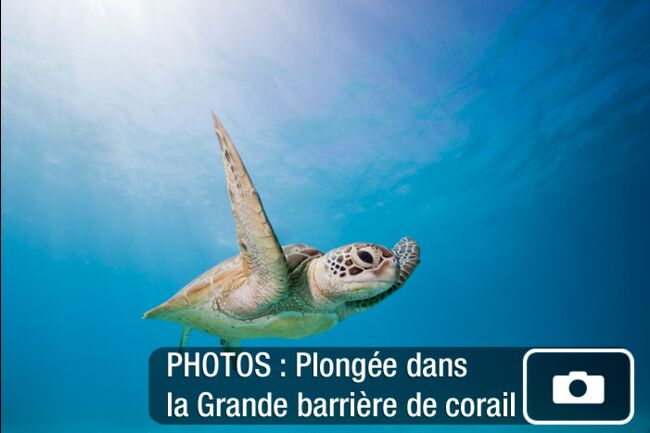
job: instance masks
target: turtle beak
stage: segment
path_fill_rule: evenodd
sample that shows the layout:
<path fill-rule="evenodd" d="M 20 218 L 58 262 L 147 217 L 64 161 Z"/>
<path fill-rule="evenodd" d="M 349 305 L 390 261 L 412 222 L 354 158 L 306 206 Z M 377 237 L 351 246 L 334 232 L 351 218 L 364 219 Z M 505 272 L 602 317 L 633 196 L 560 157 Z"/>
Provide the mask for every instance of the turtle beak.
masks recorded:
<path fill-rule="evenodd" d="M 391 282 L 391 284 L 396 281 L 399 275 L 400 269 L 398 261 L 396 257 L 390 257 L 392 258 L 385 259 L 378 269 L 371 271 L 375 276 L 383 280 Z"/>

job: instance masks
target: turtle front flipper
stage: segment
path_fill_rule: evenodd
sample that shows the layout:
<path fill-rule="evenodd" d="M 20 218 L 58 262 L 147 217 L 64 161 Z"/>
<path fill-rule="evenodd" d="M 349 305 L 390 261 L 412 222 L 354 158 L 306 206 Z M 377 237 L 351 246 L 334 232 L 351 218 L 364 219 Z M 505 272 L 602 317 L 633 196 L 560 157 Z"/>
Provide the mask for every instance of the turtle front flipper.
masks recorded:
<path fill-rule="evenodd" d="M 256 292 L 248 294 L 239 293 L 245 302 L 250 302 L 250 305 L 236 305 L 243 311 L 250 313 L 262 311 L 275 304 L 288 294 L 288 282 L 287 261 L 265 212 L 260 198 L 234 145 L 227 132 L 216 115 L 212 113 L 215 129 L 221 148 L 227 187 L 237 231 L 237 237 L 245 273 L 250 282 L 249 287 L 254 287 Z"/>
<path fill-rule="evenodd" d="M 396 281 L 394 285 L 385 291 L 370 298 L 354 301 L 347 302 L 344 317 L 363 311 L 377 304 L 382 301 L 402 287 L 420 262 L 420 249 L 416 241 L 408 237 L 404 237 L 393 247 L 392 251 L 398 259 L 400 271 Z"/>
<path fill-rule="evenodd" d="M 406 281 L 420 262 L 420 248 L 416 241 L 408 237 L 404 237 L 394 246 L 392 250 L 399 260 L 400 272 L 396 283 L 394 287 L 396 290 L 403 286 Z"/>

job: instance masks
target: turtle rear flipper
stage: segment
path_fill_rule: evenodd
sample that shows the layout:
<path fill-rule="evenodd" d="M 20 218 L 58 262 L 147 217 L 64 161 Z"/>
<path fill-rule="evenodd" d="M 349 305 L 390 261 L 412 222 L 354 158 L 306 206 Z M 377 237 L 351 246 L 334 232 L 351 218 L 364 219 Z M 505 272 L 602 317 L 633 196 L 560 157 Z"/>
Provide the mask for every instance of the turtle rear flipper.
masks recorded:
<path fill-rule="evenodd" d="M 182 329 L 182 331 L 179 343 L 179 353 L 183 353 L 184 351 L 185 346 L 186 346 L 190 336 L 191 328 L 184 326 Z"/>

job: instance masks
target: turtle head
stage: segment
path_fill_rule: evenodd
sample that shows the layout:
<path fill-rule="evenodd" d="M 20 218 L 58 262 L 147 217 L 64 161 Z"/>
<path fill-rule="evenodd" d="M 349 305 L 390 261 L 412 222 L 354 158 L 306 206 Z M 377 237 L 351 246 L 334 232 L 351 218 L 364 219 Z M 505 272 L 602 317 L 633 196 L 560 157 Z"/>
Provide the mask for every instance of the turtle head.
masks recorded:
<path fill-rule="evenodd" d="M 367 243 L 353 243 L 330 251 L 315 261 L 312 270 L 311 280 L 316 286 L 319 295 L 331 302 L 344 302 L 365 299 L 379 294 L 393 286 L 397 281 L 400 269 L 397 257 L 391 250 L 379 245 Z"/>

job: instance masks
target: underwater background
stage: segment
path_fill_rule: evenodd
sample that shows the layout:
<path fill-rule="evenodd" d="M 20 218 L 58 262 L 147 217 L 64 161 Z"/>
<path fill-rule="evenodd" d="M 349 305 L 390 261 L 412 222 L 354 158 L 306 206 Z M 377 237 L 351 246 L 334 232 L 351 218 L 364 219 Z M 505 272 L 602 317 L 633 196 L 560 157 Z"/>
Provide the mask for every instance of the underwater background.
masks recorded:
<path fill-rule="evenodd" d="M 359 240 L 392 246 L 403 235 L 414 237 L 422 247 L 422 263 L 404 288 L 377 307 L 345 321 L 326 333 L 302 340 L 243 341 L 245 345 L 452 346 L 624 346 L 636 357 L 636 417 L 617 431 L 648 432 L 650 428 L 649 318 L 650 258 L 650 1 L 441 1 L 135 2 L 2 0 L 2 432 L 303 431 L 392 431 L 398 427 L 284 426 L 179 427 L 158 425 L 149 418 L 147 404 L 147 361 L 154 348 L 178 344 L 179 325 L 141 319 L 143 312 L 168 298 L 192 278 L 238 251 L 210 109 L 218 113 L 240 150 L 281 243 L 305 242 L 323 250 Z M 570 431 L 604 430 L 592 427 L 401 426 L 406 431 Z M 189 345 L 217 345 L 217 339 L 194 332 Z"/>

